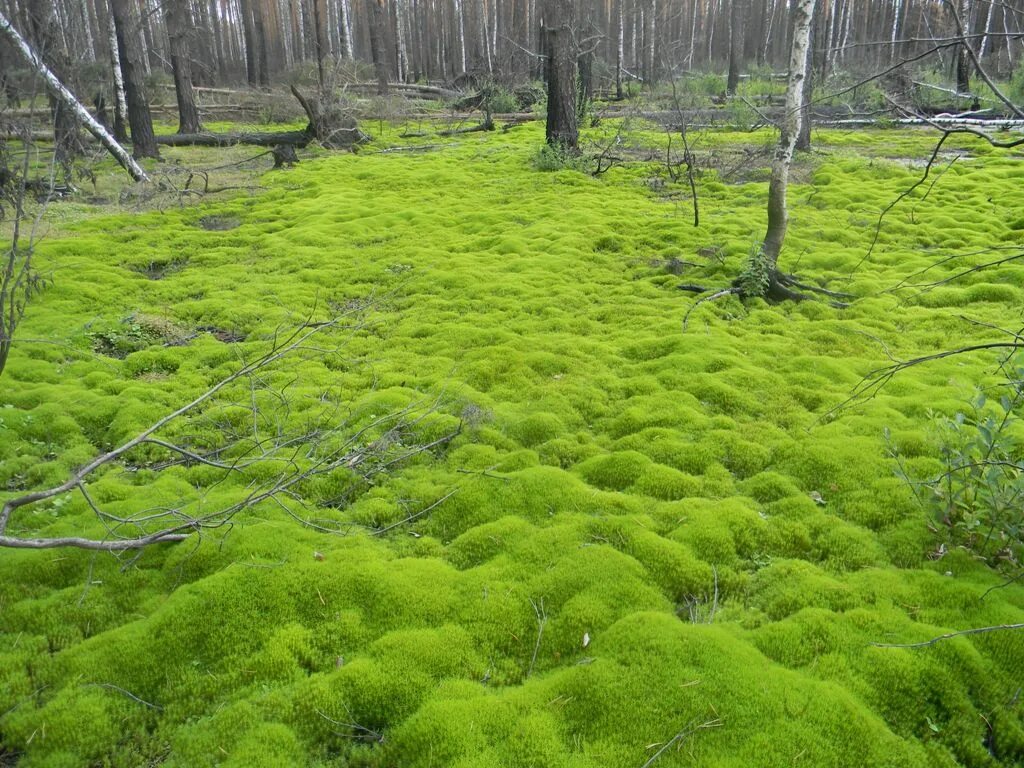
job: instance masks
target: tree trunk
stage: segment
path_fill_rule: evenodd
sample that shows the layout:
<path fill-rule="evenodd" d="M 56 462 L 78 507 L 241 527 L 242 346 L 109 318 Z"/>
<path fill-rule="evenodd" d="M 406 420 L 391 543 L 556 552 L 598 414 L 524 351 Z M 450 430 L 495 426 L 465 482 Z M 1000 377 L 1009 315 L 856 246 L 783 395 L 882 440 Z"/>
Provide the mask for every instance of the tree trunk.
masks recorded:
<path fill-rule="evenodd" d="M 111 6 L 117 38 L 120 68 L 124 81 L 127 110 L 133 148 L 133 157 L 159 157 L 159 151 L 155 141 L 150 110 L 144 90 L 143 73 L 140 63 L 142 57 L 137 44 L 136 27 L 138 20 L 135 14 L 132 0 L 111 0 Z"/>
<path fill-rule="evenodd" d="M 801 112 L 798 135 L 795 147 L 797 151 L 809 151 L 811 147 L 811 135 L 812 121 L 810 107 L 813 95 L 814 63 L 814 52 L 818 36 L 816 22 L 812 20 L 808 36 L 808 52 L 806 59 L 801 98 Z M 812 16 L 822 11 L 822 0 L 815 0 Z"/>
<path fill-rule="evenodd" d="M 961 0 L 959 9 L 960 23 L 966 36 L 957 47 L 956 64 L 956 73 L 957 91 L 962 94 L 968 94 L 970 90 L 970 54 L 967 48 L 971 43 L 966 37 L 970 30 L 971 5 L 969 0 Z M 954 7 L 953 14 L 957 13 Z"/>
<path fill-rule="evenodd" d="M 315 32 L 315 47 L 319 88 L 322 93 L 326 88 L 325 59 L 328 54 L 328 47 L 327 12 L 325 0 L 313 0 L 313 16 Z"/>
<path fill-rule="evenodd" d="M 617 0 L 617 35 L 616 58 L 616 69 L 615 76 L 616 98 L 621 101 L 624 97 L 622 82 L 622 71 L 624 55 L 624 9 L 623 7 L 625 0 Z"/>
<path fill-rule="evenodd" d="M 369 23 L 371 54 L 377 81 L 377 94 L 386 96 L 388 89 L 388 70 L 384 48 L 386 37 L 384 0 L 365 0 L 370 17 Z"/>
<path fill-rule="evenodd" d="M 257 50 L 258 46 L 253 17 L 253 0 L 240 0 L 240 10 L 242 17 L 242 28 L 245 51 L 245 59 L 247 83 L 251 88 L 256 88 L 259 83 L 258 62 Z"/>
<path fill-rule="evenodd" d="M 795 146 L 800 130 L 811 28 L 815 0 L 795 0 L 791 10 L 793 17 L 793 30 L 786 100 L 786 108 L 781 125 L 780 140 L 773 159 L 767 207 L 768 224 L 763 246 L 763 253 L 771 274 L 772 282 L 769 292 L 776 287 L 778 269 L 777 264 L 783 245 L 788 224 L 787 192 L 788 188 L 788 177 Z"/>
<path fill-rule="evenodd" d="M 339 31 L 343 34 L 342 49 L 345 58 L 351 60 L 354 56 L 352 34 L 353 36 L 352 26 L 350 20 L 350 13 L 349 0 L 340 0 L 340 13 L 341 17 L 339 27 Z"/>
<path fill-rule="evenodd" d="M 573 0 L 547 0 L 545 19 L 545 28 L 547 63 L 547 89 L 548 95 L 547 108 L 546 139 L 548 144 L 573 153 L 578 150 L 578 131 L 575 99 L 576 83 L 576 64 L 577 58 L 573 36 Z"/>
<path fill-rule="evenodd" d="M 741 6 L 742 0 L 730 0 L 730 15 L 729 19 L 730 31 L 729 56 L 727 84 L 726 90 L 728 95 L 735 95 L 738 87 L 741 64 L 740 60 L 743 54 L 744 39 L 742 29 L 743 10 Z"/>
<path fill-rule="evenodd" d="M 199 111 L 196 105 L 192 81 L 191 62 L 188 41 L 188 32 L 192 25 L 187 0 L 164 0 L 167 30 L 169 38 L 172 69 L 179 115 L 179 133 L 186 134 L 199 133 L 202 129 Z"/>
<path fill-rule="evenodd" d="M 253 9 L 254 13 L 253 24 L 256 47 L 256 60 L 259 86 L 267 90 L 270 86 L 269 77 L 269 58 L 267 42 L 265 19 L 261 8 L 258 2 L 253 2 Z"/>
<path fill-rule="evenodd" d="M 14 49 L 25 59 L 29 66 L 43 78 L 48 88 L 69 110 L 73 111 L 78 120 L 99 140 L 136 181 L 148 180 L 146 173 L 103 127 L 90 115 L 88 111 L 60 81 L 25 41 L 0 10 L 0 37 L 6 37 Z"/>
<path fill-rule="evenodd" d="M 129 137 L 127 131 L 127 106 L 123 78 L 120 67 L 119 56 L 119 49 L 112 12 L 108 12 L 107 18 L 108 34 L 108 40 L 110 52 L 110 65 L 113 77 L 114 103 L 113 136 L 120 142 L 127 142 Z"/>
<path fill-rule="evenodd" d="M 28 32 L 36 50 L 57 78 L 67 81 L 71 68 L 71 63 L 67 50 L 62 43 L 59 24 L 53 4 L 48 0 L 31 0 L 27 7 L 29 22 Z M 72 160 L 83 151 L 78 131 L 79 127 L 73 111 L 51 92 L 50 103 L 54 129 L 54 143 L 56 160 L 63 168 L 66 176 L 70 174 Z"/>

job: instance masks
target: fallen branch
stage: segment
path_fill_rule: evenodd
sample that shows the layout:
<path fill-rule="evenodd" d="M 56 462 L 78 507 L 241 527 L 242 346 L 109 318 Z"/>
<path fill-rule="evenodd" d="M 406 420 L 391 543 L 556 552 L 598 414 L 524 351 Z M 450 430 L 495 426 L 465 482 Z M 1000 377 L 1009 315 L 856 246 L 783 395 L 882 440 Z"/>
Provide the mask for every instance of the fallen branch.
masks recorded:
<path fill-rule="evenodd" d="M 319 530 L 334 533 L 344 524 L 322 525 L 295 513 L 294 507 L 340 507 L 371 486 L 374 478 L 421 454 L 438 449 L 456 436 L 459 429 L 424 443 L 416 441 L 417 426 L 437 410 L 437 401 L 424 407 L 417 403 L 373 419 L 359 428 L 338 417 L 342 405 L 325 396 L 322 410 L 305 418 L 300 433 L 288 425 L 292 406 L 286 391 L 292 380 L 276 389 L 270 387 L 267 374 L 284 358 L 304 354 L 321 358 L 330 351 L 309 345 L 315 336 L 343 327 L 352 331 L 362 328 L 367 305 L 361 304 L 320 323 L 308 320 L 285 338 L 273 342 L 270 349 L 119 446 L 92 459 L 59 485 L 5 500 L 0 510 L 0 547 L 40 549 L 66 547 L 113 552 L 136 550 L 158 543 L 182 541 L 195 533 L 228 525 L 236 514 L 265 502 L 275 503 L 295 519 Z M 242 499 L 211 503 L 201 493 L 174 504 L 117 515 L 106 509 L 89 490 L 92 478 L 102 470 L 122 465 L 132 472 L 139 460 L 125 462 L 133 450 L 143 447 L 170 455 L 173 459 L 141 464 L 156 473 L 167 467 L 201 465 L 222 471 L 223 479 L 255 467 L 257 479 L 247 486 Z M 78 493 L 107 531 L 103 537 L 17 535 L 10 532 L 17 511 L 71 493 Z M 342 481 L 347 489 L 342 498 L 311 500 L 307 483 L 327 475 Z M 420 511 L 376 534 L 422 517 L 448 498 L 449 494 Z M 187 444 L 158 432 L 190 435 L 204 445 Z M 269 477 L 260 467 L 275 468 Z M 249 385 L 238 393 L 232 385 Z M 239 408 L 250 412 L 239 420 Z M 341 325 L 349 317 L 352 324 Z"/>
<path fill-rule="evenodd" d="M 897 644 L 883 643 L 871 643 L 871 646 L 883 648 L 918 648 L 932 646 L 942 641 L 958 637 L 986 633 L 996 631 L 1004 631 L 1024 629 L 1024 623 L 1018 623 L 1016 624 L 1010 624 L 990 626 L 975 628 L 944 634 L 925 641 L 914 643 Z"/>
<path fill-rule="evenodd" d="M 0 11 L 0 37 L 6 37 L 29 64 L 45 81 L 48 89 L 61 102 L 65 105 L 86 128 L 110 153 L 135 181 L 149 181 L 148 177 L 144 170 L 91 114 L 63 84 L 21 36 L 6 17 Z"/>
<path fill-rule="evenodd" d="M 271 147 L 285 145 L 304 148 L 315 138 L 307 129 L 300 131 L 270 132 L 209 133 L 158 135 L 155 142 L 160 145 L 177 147 L 184 146 L 197 146 L 222 147 L 240 145 L 266 146 Z"/>

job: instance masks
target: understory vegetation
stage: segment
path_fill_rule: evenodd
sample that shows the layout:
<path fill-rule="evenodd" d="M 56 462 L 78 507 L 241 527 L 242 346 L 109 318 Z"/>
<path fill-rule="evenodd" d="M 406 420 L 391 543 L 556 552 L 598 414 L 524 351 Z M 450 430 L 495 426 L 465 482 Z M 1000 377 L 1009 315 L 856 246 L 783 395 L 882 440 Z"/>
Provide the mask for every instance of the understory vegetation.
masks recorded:
<path fill-rule="evenodd" d="M 297 167 L 262 175 L 259 188 L 194 205 L 126 215 L 55 202 L 34 258 L 47 283 L 29 305 L 0 386 L 0 499 L 56 485 L 97 454 L 119 445 L 263 352 L 286 330 L 366 303 L 366 319 L 277 366 L 238 393 L 240 408 L 180 426 L 193 444 L 216 444 L 220 429 L 247 430 L 245 399 L 258 390 L 283 392 L 278 423 L 300 431 L 327 406 L 356 431 L 403 409 L 428 409 L 407 436 L 421 446 L 458 434 L 363 481 L 342 469 L 301 486 L 302 512 L 268 501 L 188 540 L 118 555 L 71 550 L 5 550 L 0 557 L 0 760 L 27 766 L 402 766 L 406 768 L 725 766 L 1010 766 L 1024 763 L 1024 633 L 998 630 L 906 648 L 954 631 L 1024 622 L 1019 547 L 979 546 L 985 499 L 972 494 L 952 517 L 937 513 L 930 481 L 945 474 L 959 484 L 981 454 L 1020 461 L 1020 405 L 994 352 L 955 356 L 905 370 L 872 396 L 838 409 L 866 374 L 892 362 L 992 339 L 994 327 L 1020 327 L 1024 262 L 967 270 L 1024 246 L 1021 154 L 953 136 L 924 184 L 879 222 L 879 213 L 919 178 L 935 137 L 924 131 L 821 131 L 793 168 L 784 270 L 857 297 L 845 310 L 816 301 L 776 304 L 727 297 L 684 316 L 695 300 L 679 284 L 729 285 L 761 238 L 772 132 L 708 131 L 692 136 L 701 216 L 694 228 L 690 185 L 664 164 L 665 133 L 638 125 L 614 145 L 620 160 L 597 177 L 539 155 L 543 125 L 433 140 L 375 124 L 375 143 L 356 154 L 309 153 Z M 101 472 L 89 492 L 114 515 L 243 497 L 278 466 L 248 465 L 228 474 L 148 447 Z M 79 493 L 21 510 L 8 535 L 105 535 L 104 525 Z M 1020 473 L 1000 485 L 1003 525 L 1020 525 Z M 617 136 L 618 122 L 607 118 L 585 133 L 597 145 Z M 997 448 L 984 440 L 1006 415 Z"/>

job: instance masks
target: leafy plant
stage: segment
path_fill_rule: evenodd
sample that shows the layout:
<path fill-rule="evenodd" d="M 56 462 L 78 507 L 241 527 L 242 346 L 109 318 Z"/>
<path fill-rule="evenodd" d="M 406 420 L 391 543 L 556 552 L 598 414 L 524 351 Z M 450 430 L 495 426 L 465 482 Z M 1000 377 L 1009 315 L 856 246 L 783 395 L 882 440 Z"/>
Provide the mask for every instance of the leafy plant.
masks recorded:
<path fill-rule="evenodd" d="M 771 263 L 764 251 L 762 244 L 758 243 L 751 250 L 740 273 L 736 278 L 735 286 L 743 296 L 752 297 L 765 296 L 770 284 Z"/>
<path fill-rule="evenodd" d="M 585 173 L 589 173 L 589 159 L 582 154 L 556 146 L 544 144 L 540 149 L 534 159 L 534 165 L 537 170 L 544 171 L 574 170 Z"/>
<path fill-rule="evenodd" d="M 964 547 L 993 567 L 1019 567 L 1024 559 L 1024 366 L 1024 362 L 1012 367 L 1008 366 L 1008 388 L 994 403 L 980 390 L 965 412 L 958 412 L 952 418 L 932 416 L 940 437 L 941 473 L 921 483 L 911 481 L 901 463 L 899 473 L 913 488 L 929 511 L 933 528 L 940 537 L 939 553 L 949 546 Z"/>

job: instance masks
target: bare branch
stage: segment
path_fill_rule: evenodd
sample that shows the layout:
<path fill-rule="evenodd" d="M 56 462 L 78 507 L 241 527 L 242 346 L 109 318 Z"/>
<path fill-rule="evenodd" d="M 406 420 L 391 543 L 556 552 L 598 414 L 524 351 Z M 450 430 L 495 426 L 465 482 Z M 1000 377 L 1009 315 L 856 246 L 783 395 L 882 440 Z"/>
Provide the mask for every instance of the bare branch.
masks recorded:
<path fill-rule="evenodd" d="M 975 628 L 944 634 L 922 642 L 901 644 L 877 643 L 871 643 L 871 646 L 883 648 L 918 648 L 932 646 L 942 641 L 958 637 L 973 635 L 997 631 L 1009 631 L 1013 630 L 1024 629 L 1024 623 L 1016 623 Z"/>

